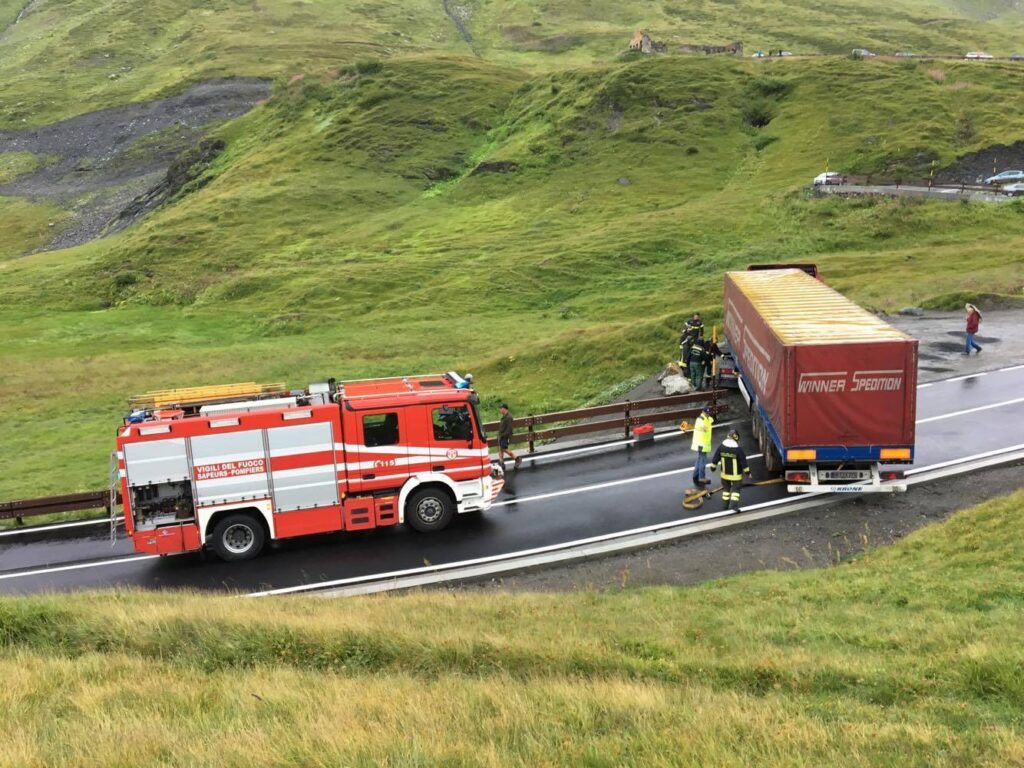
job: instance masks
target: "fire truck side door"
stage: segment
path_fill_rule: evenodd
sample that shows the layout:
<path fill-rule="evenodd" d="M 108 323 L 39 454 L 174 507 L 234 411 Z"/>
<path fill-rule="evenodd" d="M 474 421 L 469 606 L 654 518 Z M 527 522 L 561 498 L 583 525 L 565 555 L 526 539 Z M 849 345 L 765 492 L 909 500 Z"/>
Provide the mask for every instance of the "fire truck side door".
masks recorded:
<path fill-rule="evenodd" d="M 401 488 L 411 473 L 410 455 L 407 431 L 407 421 L 405 409 L 397 408 L 355 412 L 355 433 L 353 442 L 358 449 L 356 462 L 348 467 L 350 486 L 354 492 L 368 492 Z"/>
<path fill-rule="evenodd" d="M 463 470 L 470 469 L 474 470 L 468 475 L 479 476 L 480 459 L 475 455 L 473 425 L 468 404 L 463 402 L 446 405 L 429 405 L 430 432 L 429 437 L 431 452 L 431 471 L 447 473 L 455 480 L 466 479 L 467 473 Z"/>

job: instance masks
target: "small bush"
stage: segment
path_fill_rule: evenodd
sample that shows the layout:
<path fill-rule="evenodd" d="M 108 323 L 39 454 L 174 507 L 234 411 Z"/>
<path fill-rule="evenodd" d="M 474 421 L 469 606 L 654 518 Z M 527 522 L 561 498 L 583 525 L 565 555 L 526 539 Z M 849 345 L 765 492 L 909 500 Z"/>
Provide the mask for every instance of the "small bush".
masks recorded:
<path fill-rule="evenodd" d="M 761 76 L 753 80 L 750 85 L 749 90 L 752 94 L 765 98 L 776 98 L 781 99 L 793 91 L 793 85 L 791 82 L 774 77 L 766 76 Z"/>
<path fill-rule="evenodd" d="M 383 62 L 378 59 L 368 59 L 355 62 L 355 72 L 361 75 L 366 75 L 375 74 L 381 71 L 383 67 Z"/>
<path fill-rule="evenodd" d="M 756 128 L 761 128 L 767 126 L 775 118 L 775 113 L 771 104 L 766 101 L 758 101 L 747 104 L 743 111 L 743 118 L 745 123 L 750 126 Z"/>

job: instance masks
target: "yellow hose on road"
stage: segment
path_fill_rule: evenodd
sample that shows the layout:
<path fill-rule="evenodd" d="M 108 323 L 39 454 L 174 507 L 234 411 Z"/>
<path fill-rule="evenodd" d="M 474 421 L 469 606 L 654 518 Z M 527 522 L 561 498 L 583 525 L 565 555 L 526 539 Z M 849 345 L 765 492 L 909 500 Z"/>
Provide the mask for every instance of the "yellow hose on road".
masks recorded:
<path fill-rule="evenodd" d="M 699 509 L 704 504 L 705 500 L 722 490 L 721 486 L 713 489 L 695 488 L 685 490 L 682 506 L 689 510 Z M 744 483 L 743 487 L 772 485 L 785 482 L 785 478 L 772 478 L 772 479 L 750 483 Z"/>

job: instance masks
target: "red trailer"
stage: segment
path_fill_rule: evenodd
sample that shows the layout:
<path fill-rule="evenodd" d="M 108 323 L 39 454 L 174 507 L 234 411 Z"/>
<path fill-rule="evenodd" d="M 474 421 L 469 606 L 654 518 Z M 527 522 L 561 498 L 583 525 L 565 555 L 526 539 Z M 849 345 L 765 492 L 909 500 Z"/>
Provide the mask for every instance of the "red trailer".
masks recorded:
<path fill-rule="evenodd" d="M 792 491 L 814 490 L 827 483 L 830 490 L 902 490 L 898 484 L 881 485 L 880 479 L 893 479 L 898 473 L 881 476 L 878 465 L 912 463 L 914 455 L 916 402 L 917 341 L 876 317 L 800 269 L 730 272 L 725 275 L 725 331 L 740 373 L 740 389 L 751 408 L 754 433 L 770 471 L 785 471 Z"/>

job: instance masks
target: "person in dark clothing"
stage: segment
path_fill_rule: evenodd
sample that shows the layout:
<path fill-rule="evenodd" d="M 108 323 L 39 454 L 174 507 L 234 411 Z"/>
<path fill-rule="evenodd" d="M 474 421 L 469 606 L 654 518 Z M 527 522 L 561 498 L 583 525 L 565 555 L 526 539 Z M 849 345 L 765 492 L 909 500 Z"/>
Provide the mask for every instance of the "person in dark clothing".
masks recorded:
<path fill-rule="evenodd" d="M 739 507 L 740 497 L 740 490 L 744 479 L 751 473 L 745 452 L 739 444 L 739 433 L 734 430 L 728 434 L 727 438 L 718 448 L 707 467 L 711 471 L 715 471 L 721 463 L 721 474 L 723 501 L 723 509 L 735 509 Z"/>
<path fill-rule="evenodd" d="M 695 341 L 703 336 L 704 326 L 703 322 L 699 313 L 695 313 L 692 317 L 687 319 L 681 332 L 680 341 L 681 354 L 680 362 L 685 374 L 688 370 L 690 361 L 690 351 Z"/>
<path fill-rule="evenodd" d="M 499 459 L 504 466 L 504 458 L 506 454 L 514 461 L 514 467 L 518 469 L 521 465 L 521 458 L 516 456 L 509 448 L 511 439 L 513 435 L 513 419 L 509 411 L 507 403 L 500 406 L 501 417 L 499 425 Z"/>
<path fill-rule="evenodd" d="M 966 338 L 964 355 L 970 355 L 972 349 L 976 350 L 979 355 L 983 348 L 975 342 L 975 336 L 979 330 L 982 317 L 980 312 L 974 304 L 969 303 L 965 305 L 966 315 Z"/>
<path fill-rule="evenodd" d="M 695 389 L 699 390 L 703 388 L 705 368 L 708 359 L 704 339 L 699 337 L 693 344 L 690 350 L 688 368 L 690 380 Z"/>

